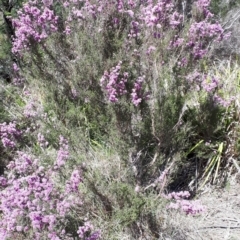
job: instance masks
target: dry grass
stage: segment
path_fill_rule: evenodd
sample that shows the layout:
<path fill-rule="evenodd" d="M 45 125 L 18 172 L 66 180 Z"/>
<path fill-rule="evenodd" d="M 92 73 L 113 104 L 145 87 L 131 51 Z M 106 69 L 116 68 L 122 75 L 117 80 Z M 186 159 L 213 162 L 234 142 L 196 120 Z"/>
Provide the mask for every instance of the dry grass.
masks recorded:
<path fill-rule="evenodd" d="M 184 239 L 189 240 L 203 240 L 207 239 L 212 240 L 235 240 L 239 239 L 240 233 L 240 197 L 239 192 L 240 182 L 236 176 L 232 176 L 225 188 L 219 188 L 211 186 L 206 187 L 205 192 L 201 194 L 198 198 L 204 205 L 207 209 L 205 213 L 196 217 L 184 215 L 178 212 L 173 213 L 173 212 L 166 217 L 171 220 L 168 223 L 176 228 L 186 236 Z M 176 238 L 173 237 L 169 239 L 175 240 Z"/>

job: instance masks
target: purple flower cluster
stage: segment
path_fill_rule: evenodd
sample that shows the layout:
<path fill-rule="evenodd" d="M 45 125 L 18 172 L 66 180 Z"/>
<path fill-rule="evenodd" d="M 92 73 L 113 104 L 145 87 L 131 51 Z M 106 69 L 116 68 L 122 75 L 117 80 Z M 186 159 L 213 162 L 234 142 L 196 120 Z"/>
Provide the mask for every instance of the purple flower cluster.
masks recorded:
<path fill-rule="evenodd" d="M 219 85 L 219 80 L 215 77 L 210 78 L 210 79 L 206 77 L 202 82 L 202 84 L 201 84 L 203 89 L 208 92 L 213 92 Z"/>
<path fill-rule="evenodd" d="M 100 83 L 103 88 L 107 93 L 107 96 L 109 101 L 114 103 L 118 102 L 120 96 L 121 96 L 128 93 L 126 88 L 126 84 L 128 80 L 128 74 L 127 72 L 121 73 L 121 66 L 122 62 L 120 61 L 118 65 L 110 70 L 110 72 L 106 71 L 105 70 L 104 74 L 100 80 Z M 145 77 L 146 76 L 141 76 L 139 77 L 138 77 L 133 86 L 131 93 L 131 97 L 132 103 L 136 106 L 137 106 L 141 103 L 143 99 L 147 100 L 149 96 L 149 94 L 148 93 L 144 94 L 143 88 L 143 84 Z"/>
<path fill-rule="evenodd" d="M 211 0 L 198 0 L 196 3 L 197 9 L 203 13 L 204 17 L 209 18 L 213 16 L 213 15 L 209 10 L 209 8 Z"/>
<path fill-rule="evenodd" d="M 140 24 L 139 22 L 135 20 L 136 21 L 131 21 L 130 26 L 130 28 L 128 36 L 130 38 L 135 38 L 140 37 Z"/>
<path fill-rule="evenodd" d="M 37 136 L 39 145 L 44 148 L 48 146 L 48 140 L 47 142 L 43 134 L 40 133 L 39 132 Z"/>
<path fill-rule="evenodd" d="M 188 38 L 187 47 L 189 47 L 190 48 L 195 59 L 200 59 L 204 57 L 207 52 L 208 43 L 212 40 L 214 39 L 217 41 L 221 41 L 223 38 L 223 33 L 224 31 L 222 27 L 219 23 L 213 23 L 208 22 L 208 19 L 206 19 L 200 22 L 195 22 L 190 26 L 188 34 Z"/>
<path fill-rule="evenodd" d="M 190 197 L 190 193 L 187 191 L 182 191 L 178 192 L 173 192 L 168 194 L 167 197 L 168 199 L 172 199 L 179 200 L 183 198 L 188 198 Z"/>
<path fill-rule="evenodd" d="M 78 192 L 79 183 L 83 181 L 82 177 L 79 170 L 74 170 L 72 173 L 70 178 L 68 182 L 67 180 L 66 187 L 66 191 L 70 193 Z"/>
<path fill-rule="evenodd" d="M 220 96 L 219 94 L 215 93 L 213 97 L 213 99 L 217 105 L 219 105 L 225 107 L 229 107 L 231 104 L 236 98 L 235 96 L 232 96 L 228 99 L 226 99 Z"/>
<path fill-rule="evenodd" d="M 171 13 L 173 12 L 174 6 L 174 5 L 171 0 L 169 1 L 157 0 L 159 1 L 148 1 L 148 4 L 142 8 L 142 13 L 143 19 L 146 25 L 147 26 L 152 28 L 156 27 L 158 28 L 162 28 L 166 26 L 166 25 L 170 25 L 170 21 L 173 22 L 174 18 L 172 18 Z M 178 24 L 174 24 L 172 25 L 176 25 Z"/>
<path fill-rule="evenodd" d="M 147 3 L 141 7 L 141 14 L 138 21 L 134 20 L 137 21 L 139 26 L 143 26 L 138 22 L 141 21 L 143 22 L 145 26 L 149 28 L 153 34 L 153 37 L 157 39 L 165 37 L 165 32 L 171 30 L 172 35 L 169 41 L 169 46 L 168 50 L 182 46 L 184 46 L 185 50 L 190 51 L 193 56 L 196 60 L 203 58 L 206 54 L 208 50 L 208 44 L 211 40 L 220 41 L 224 38 L 223 29 L 219 23 L 212 23 L 213 15 L 209 9 L 210 0 L 199 0 L 196 2 L 196 6 L 202 17 L 202 21 L 200 21 L 196 18 L 191 25 L 188 31 L 187 41 L 184 41 L 184 38 L 180 37 L 178 27 L 184 24 L 184 19 L 182 15 L 175 10 L 177 9 L 174 1 L 157 0 L 159 1 L 147 1 Z M 185 64 L 181 64 L 181 66 L 185 66 Z M 140 31 L 138 28 L 138 32 Z"/>
<path fill-rule="evenodd" d="M 17 139 L 21 136 L 22 132 L 21 131 L 17 129 L 16 124 L 15 122 L 11 122 L 7 124 L 5 121 L 4 123 L 0 124 L 0 138 L 2 143 L 5 148 L 14 148 L 16 145 Z"/>
<path fill-rule="evenodd" d="M 93 227 L 91 223 L 89 222 L 85 222 L 83 226 L 79 227 L 77 232 L 80 238 L 84 238 L 85 234 L 88 232 L 92 231 L 93 229 Z"/>
<path fill-rule="evenodd" d="M 140 76 L 140 78 L 139 76 L 134 84 L 131 95 L 132 101 L 132 103 L 136 106 L 137 106 L 141 103 L 143 99 L 147 100 L 149 96 L 148 92 L 147 94 L 144 94 L 143 91 L 143 85 L 142 87 L 145 77 L 146 76 Z"/>
<path fill-rule="evenodd" d="M 190 193 L 187 191 L 181 191 L 179 192 L 173 192 L 167 195 L 166 198 L 174 200 L 176 202 L 171 202 L 168 207 L 170 209 L 180 209 L 187 214 L 195 215 L 203 212 L 206 210 L 204 206 L 198 201 L 193 201 L 187 200 L 185 199 L 190 197 Z"/>
<path fill-rule="evenodd" d="M 77 20 L 80 25 L 81 21 L 81 20 L 85 20 L 84 11 L 84 7 L 78 8 L 79 2 L 74 0 L 68 0 L 70 1 L 65 1 L 63 2 L 63 6 L 66 12 L 67 16 L 65 22 L 65 28 L 64 32 L 66 35 L 70 35 L 72 31 L 71 24 L 72 21 L 73 23 L 73 20 Z"/>
<path fill-rule="evenodd" d="M 100 231 L 97 231 L 92 234 L 91 235 L 91 236 L 86 238 L 86 240 L 96 240 L 100 238 L 101 236 Z"/>
<path fill-rule="evenodd" d="M 14 62 L 12 66 L 13 74 L 13 84 L 17 86 L 23 85 L 22 84 L 24 81 L 24 79 L 21 75 L 20 69 L 18 65 L 15 63 Z"/>
<path fill-rule="evenodd" d="M 69 175 L 65 175 L 65 182 L 60 186 L 58 182 L 61 178 L 61 171 L 55 171 L 51 164 L 45 164 L 29 155 L 23 152 L 17 152 L 15 158 L 7 166 L 7 170 L 4 177 L 0 177 L 0 210 L 1 214 L 0 225 L 0 239 L 11 239 L 18 234 L 26 234 L 32 239 L 40 240 L 45 239 L 57 240 L 58 239 L 74 239 L 71 233 L 66 232 L 65 228 L 68 223 L 67 217 L 70 212 L 83 204 L 78 187 L 82 180 L 81 172 L 75 168 Z M 99 239 L 100 233 L 96 232 L 92 233 L 94 227 L 87 221 L 83 226 L 78 228 L 81 233 L 80 239 Z M 60 141 L 60 148 L 65 147 L 67 143 L 65 139 L 61 136 Z M 91 236 L 88 238 L 84 237 Z"/>
<path fill-rule="evenodd" d="M 89 234 L 92 230 L 93 232 L 93 227 L 91 223 L 87 221 L 88 222 L 85 222 L 83 226 L 79 227 L 77 232 L 80 238 L 88 240 L 95 240 L 100 238 L 100 232 L 98 231 L 94 232 L 90 237 L 86 237 L 86 234 Z"/>
<path fill-rule="evenodd" d="M 149 56 L 152 52 L 156 51 L 156 47 L 155 47 L 151 45 L 152 46 L 149 46 L 146 52 L 147 55 Z"/>
<path fill-rule="evenodd" d="M 15 63 L 13 63 L 13 71 L 17 73 L 21 70 L 20 69 L 19 66 Z"/>
<path fill-rule="evenodd" d="M 178 47 L 183 45 L 184 41 L 184 38 L 179 38 L 179 37 L 177 34 L 174 39 L 173 37 L 173 40 L 171 40 L 169 45 L 169 49 L 174 48 L 178 48 Z"/>
<path fill-rule="evenodd" d="M 30 45 L 34 42 L 40 43 L 47 38 L 51 34 L 57 31 L 57 24 L 58 18 L 53 11 L 49 9 L 46 5 L 44 6 L 42 2 L 35 0 L 37 1 L 29 1 L 24 4 L 22 8 L 18 12 L 18 17 L 12 20 L 15 31 L 15 36 L 13 39 L 13 44 L 12 53 L 20 53 L 24 49 L 28 49 Z"/>
<path fill-rule="evenodd" d="M 62 136 L 61 135 L 59 141 L 60 149 L 58 150 L 57 157 L 55 164 L 55 169 L 57 169 L 65 165 L 66 160 L 69 158 L 69 152 L 68 141 Z"/>
<path fill-rule="evenodd" d="M 112 68 L 109 72 L 107 71 L 105 71 L 100 81 L 101 86 L 106 90 L 109 101 L 114 103 L 118 101 L 119 96 L 121 96 L 127 93 L 126 87 L 126 83 L 128 79 L 128 74 L 127 72 L 123 72 L 121 75 L 121 68 L 122 62 L 120 61 L 117 66 Z"/>
<path fill-rule="evenodd" d="M 150 30 L 153 37 L 157 39 L 163 39 L 167 35 L 164 33 L 170 30 L 175 34 L 178 34 L 178 28 L 183 22 L 183 15 L 179 13 L 176 9 L 176 5 L 175 5 L 174 1 L 171 0 L 167 1 L 163 0 L 160 0 L 156 1 L 147 1 L 147 4 L 146 4 L 141 7 L 139 19 L 140 20 L 142 24 L 139 24 L 146 27 Z"/>
<path fill-rule="evenodd" d="M 199 91 L 201 89 L 207 93 L 209 97 L 213 100 L 216 105 L 221 105 L 219 106 L 227 107 L 231 105 L 231 103 L 237 98 L 234 96 L 228 97 L 228 98 L 223 95 L 222 89 L 223 83 L 221 78 L 217 78 L 216 76 L 213 76 L 205 74 L 201 74 L 200 72 L 195 71 L 187 76 L 186 75 L 186 80 L 188 81 L 190 85 L 195 87 L 195 88 L 191 90 L 195 90 Z M 192 84 L 195 83 L 194 85 Z"/>
<path fill-rule="evenodd" d="M 23 113 L 25 117 L 30 118 L 36 117 L 38 115 L 37 111 L 37 107 L 36 106 L 35 101 L 34 101 L 30 99 L 29 100 L 25 106 L 24 109 Z"/>

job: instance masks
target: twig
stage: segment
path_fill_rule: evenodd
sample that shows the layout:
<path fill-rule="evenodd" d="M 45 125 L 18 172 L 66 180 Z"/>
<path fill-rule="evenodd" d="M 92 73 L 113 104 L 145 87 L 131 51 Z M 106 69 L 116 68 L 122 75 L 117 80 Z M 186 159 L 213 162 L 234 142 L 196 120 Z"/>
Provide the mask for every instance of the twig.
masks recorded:
<path fill-rule="evenodd" d="M 225 218 L 220 220 L 225 221 L 233 221 L 239 223 L 239 220 L 230 218 Z"/>
<path fill-rule="evenodd" d="M 225 31 L 231 28 L 233 24 L 237 21 L 240 16 L 239 13 L 240 13 L 240 9 L 232 18 L 232 19 L 229 20 L 225 23 L 224 23 L 223 27 L 225 27 L 228 23 L 229 22 L 233 19 L 234 19 L 231 23 L 227 28 L 224 28 L 224 32 Z"/>
<path fill-rule="evenodd" d="M 221 228 L 222 229 L 240 229 L 240 226 L 231 226 L 233 227 L 229 226 L 211 226 L 207 227 L 202 227 L 197 230 L 211 229 Z"/>
<path fill-rule="evenodd" d="M 231 159 L 234 165 L 240 174 L 240 168 L 237 162 L 234 158 L 233 159 L 231 156 L 230 161 Z"/>

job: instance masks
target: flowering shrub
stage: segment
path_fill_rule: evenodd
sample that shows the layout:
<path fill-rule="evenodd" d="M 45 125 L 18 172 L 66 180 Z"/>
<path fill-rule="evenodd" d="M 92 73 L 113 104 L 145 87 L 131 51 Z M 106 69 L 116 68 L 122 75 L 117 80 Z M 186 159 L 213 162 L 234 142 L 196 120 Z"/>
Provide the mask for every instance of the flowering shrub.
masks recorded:
<path fill-rule="evenodd" d="M 58 151 L 55 167 L 57 170 L 60 167 L 65 165 L 65 163 L 69 156 L 68 145 L 68 143 L 66 139 L 64 139 L 61 135 L 60 138 L 60 142 L 59 140 L 60 148 Z"/>
<path fill-rule="evenodd" d="M 161 35 L 160 31 L 162 32 L 169 26 L 173 26 L 171 27 L 175 28 L 180 24 L 182 19 L 182 15 L 181 15 L 175 11 L 174 7 L 174 2 L 172 1 L 166 1 L 158 0 L 157 2 L 149 1 L 147 2 L 149 3 L 142 7 L 142 13 L 144 22 L 147 26 L 151 28 L 155 34 L 159 32 L 161 37 Z M 159 29 L 159 31 L 156 30 Z"/>
<path fill-rule="evenodd" d="M 47 142 L 43 134 L 40 133 L 39 132 L 37 136 L 39 145 L 44 148 L 48 146 L 48 140 Z"/>
<path fill-rule="evenodd" d="M 129 73 L 125 72 L 121 75 L 120 73 L 121 67 L 122 62 L 119 62 L 117 66 L 112 68 L 110 71 L 110 72 L 105 71 L 103 76 L 100 81 L 101 82 L 101 86 L 104 87 L 107 92 L 107 96 L 110 102 L 116 102 L 118 101 L 118 97 L 123 95 L 127 93 L 126 87 L 126 83 L 128 79 L 128 74 Z"/>
<path fill-rule="evenodd" d="M 101 85 L 103 88 L 107 93 L 107 97 L 109 101 L 114 103 L 118 102 L 120 96 L 127 94 L 128 92 L 126 88 L 126 83 L 128 82 L 128 78 L 129 74 L 125 71 L 122 75 L 120 71 L 122 62 L 118 62 L 120 63 L 115 67 L 110 70 L 110 72 L 105 71 L 104 74 L 100 80 Z M 145 76 L 140 76 L 142 77 L 138 77 L 136 81 L 134 82 L 133 87 L 131 93 L 131 98 L 133 105 L 137 106 L 141 103 L 143 99 L 146 100 L 148 99 L 149 95 L 148 93 L 144 93 L 143 87 L 143 83 L 145 78 Z"/>
<path fill-rule="evenodd" d="M 31 124 L 28 135 L 17 153 L 17 141 L 22 135 L 13 124 L 0 124 L 0 139 L 5 151 L 10 150 L 9 159 L 13 160 L 8 164 L 6 173 L 0 179 L 0 202 L 1 220 L 0 235 L 1 239 L 9 239 L 25 234 L 31 239 L 100 239 L 100 231 L 94 231 L 93 222 L 95 217 L 98 221 L 103 212 L 107 212 L 110 220 L 120 219 L 122 215 L 137 227 L 140 214 L 144 220 L 144 198 L 150 197 L 141 190 L 143 186 L 153 180 L 152 186 L 162 193 L 167 185 L 168 168 L 156 177 L 159 167 L 171 154 L 184 156 L 188 147 L 200 137 L 211 135 L 203 131 L 205 113 L 201 116 L 201 109 L 208 109 L 208 100 L 212 100 L 224 107 L 230 106 L 231 99 L 225 100 L 221 88 L 221 78 L 207 73 L 204 60 L 212 42 L 221 41 L 224 37 L 222 26 L 215 19 L 209 8 L 209 0 L 194 1 L 191 19 L 186 17 L 185 9 L 180 9 L 179 1 L 169 0 L 142 1 L 122 0 L 115 1 L 103 0 L 66 0 L 62 1 L 48 0 L 31 0 L 24 3 L 13 20 L 14 31 L 12 53 L 24 57 L 19 59 L 20 65 L 14 63 L 12 67 L 16 85 L 22 83 L 21 76 L 25 73 L 27 80 L 23 85 L 32 92 L 24 92 L 26 104 L 22 110 L 23 121 Z M 117 164 L 123 169 L 128 165 L 129 151 L 140 151 L 132 161 L 137 170 L 134 176 L 128 169 L 125 174 L 116 174 L 116 167 L 107 177 L 103 176 L 106 172 L 96 174 L 93 166 L 87 167 L 86 176 L 93 182 L 83 195 L 79 190 L 79 185 L 83 186 L 84 178 L 80 167 L 72 167 L 71 151 L 68 140 L 61 136 L 56 145 L 56 136 L 67 133 L 72 139 L 75 153 L 81 155 L 85 151 L 91 165 L 92 152 L 87 150 L 89 145 L 105 147 L 110 142 L 121 153 Z M 185 213 L 193 215 L 200 213 L 204 210 L 200 203 L 188 200 L 189 192 L 174 192 L 164 196 L 170 203 L 169 208 L 179 209 Z M 116 200 L 110 185 L 106 196 L 101 191 L 108 184 L 115 184 L 119 175 L 124 183 L 137 182 L 135 207 L 130 207 L 135 200 L 130 199 L 126 191 Z M 199 109 L 188 105 L 187 98 L 192 94 L 204 96 Z M 35 153 L 47 153 L 57 145 L 55 162 L 44 160 Z M 33 95 L 38 87 L 42 89 L 37 95 L 44 94 L 41 99 L 42 110 Z M 53 132 L 34 132 L 37 128 L 44 129 L 47 125 Z M 82 208 L 89 212 L 89 219 L 85 219 L 81 214 Z M 24 147 L 30 147 L 36 155 L 26 154 Z M 101 184 L 94 184 L 95 176 Z M 25 145 L 31 134 L 31 140 Z M 180 161 L 173 161 L 177 166 Z M 89 205 L 85 208 L 85 200 Z M 93 199 L 93 205 L 88 203 Z M 123 168 L 120 161 L 124 161 Z M 32 126 L 37 122 L 36 128 Z"/>
<path fill-rule="evenodd" d="M 24 109 L 23 114 L 24 112 L 24 116 L 26 116 L 28 118 L 33 118 L 37 116 L 37 111 L 36 111 L 37 109 L 34 101 L 30 100 L 29 100 L 25 106 Z"/>
<path fill-rule="evenodd" d="M 80 27 L 86 28 L 88 22 L 93 24 L 97 19 L 104 24 L 99 27 L 104 29 L 104 25 L 110 18 L 111 22 L 104 31 L 110 31 L 108 37 L 114 36 L 110 33 L 112 32 L 123 41 L 123 47 L 127 49 L 127 53 L 134 53 L 133 47 L 136 42 L 149 38 L 145 43 L 148 55 L 159 45 L 159 50 L 169 58 L 173 50 L 182 49 L 180 55 L 176 57 L 179 59 L 178 64 L 180 68 L 186 68 L 192 64 L 190 59 L 197 60 L 201 59 L 207 54 L 210 40 L 220 41 L 224 38 L 222 26 L 218 23 L 213 23 L 214 19 L 214 15 L 209 10 L 210 1 L 202 0 L 198 0 L 195 4 L 197 12 L 193 14 L 194 21 L 192 21 L 184 36 L 181 31 L 185 26 L 186 20 L 178 8 L 176 2 L 172 0 L 144 1 L 139 0 L 134 2 L 125 0 L 119 1 L 92 1 L 94 0 L 82 1 L 68 0 L 57 4 L 53 1 L 29 1 L 23 5 L 22 9 L 18 11 L 18 17 L 12 20 L 15 28 L 15 35 L 13 39 L 13 53 L 19 53 L 24 49 L 28 48 L 42 42 L 49 37 L 53 33 L 58 31 L 62 34 L 69 36 L 72 31 Z M 121 96 L 127 93 L 131 95 L 132 102 L 136 107 L 144 99 L 149 99 L 144 94 L 143 79 L 141 76 L 134 82 L 128 82 L 134 87 L 131 89 L 126 89 L 126 84 L 129 78 L 129 72 L 120 72 L 122 62 L 120 61 L 118 65 L 109 71 L 105 71 L 100 84 L 107 93 L 108 100 L 113 103 L 117 102 Z M 146 81 L 148 77 L 146 68 L 141 75 L 145 75 Z M 117 39 L 106 39 L 110 45 Z M 159 42 L 167 44 L 167 49 L 160 45 Z M 96 29 L 100 35 L 106 33 Z M 58 29 L 58 24 L 62 25 Z M 94 30 L 94 25 L 90 27 Z M 150 59 L 145 59 L 151 63 Z M 61 19 L 61 23 L 57 20 Z M 62 8 L 60 11 L 59 6 Z"/>
<path fill-rule="evenodd" d="M 87 1 L 83 3 L 72 0 L 63 2 L 63 4 L 66 14 L 65 24 L 66 28 L 63 32 L 68 35 L 71 33 L 71 23 L 74 19 L 78 20 L 79 25 L 81 25 L 90 18 L 101 18 L 106 12 L 110 13 L 116 11 L 120 13 L 126 13 L 132 18 L 129 22 L 129 30 L 128 37 L 132 38 L 136 38 L 140 37 L 144 27 L 150 29 L 154 38 L 165 38 L 165 31 L 170 28 L 174 31 L 173 37 L 175 38 L 179 33 L 179 27 L 183 25 L 184 18 L 178 11 L 177 13 L 175 2 L 171 0 L 169 1 L 159 0 L 155 2 L 151 1 L 144 3 L 141 0 L 134 3 L 127 1 L 117 1 L 113 2 L 105 1 Z M 59 17 L 51 10 L 48 8 L 53 5 L 52 1 L 44 2 L 46 1 L 29 1 L 23 5 L 23 7 L 18 13 L 18 18 L 12 20 L 15 28 L 15 35 L 13 43 L 13 52 L 16 53 L 32 44 L 34 42 L 41 42 L 45 39 L 52 33 L 57 31 L 57 22 Z M 212 24 L 213 15 L 209 10 L 210 1 L 205 1 L 199 0 L 196 4 L 197 8 L 204 17 L 204 21 L 193 22 L 189 30 L 189 38 L 186 43 L 186 47 L 192 47 L 192 52 L 195 57 L 202 58 L 205 54 L 207 50 L 206 42 L 213 38 L 222 39 L 223 35 L 223 30 L 219 23 Z M 119 18 L 115 18 L 114 22 L 119 22 Z M 179 43 L 173 46 L 178 47 Z M 197 45 L 193 46 L 195 42 Z"/>
<path fill-rule="evenodd" d="M 132 103 L 136 106 L 138 106 L 142 101 L 143 100 L 148 100 L 149 94 L 147 93 L 144 94 L 143 91 L 144 91 L 143 88 L 143 84 L 145 77 L 146 76 L 141 76 L 143 77 L 138 77 L 135 83 L 134 84 L 134 88 L 133 86 L 131 95 L 132 99 Z"/>
<path fill-rule="evenodd" d="M 17 156 L 8 164 L 6 176 L 0 178 L 0 193 L 1 199 L 0 203 L 1 219 L 0 236 L 2 240 L 12 238 L 17 234 L 27 234 L 30 238 L 39 239 L 73 239 L 74 232 L 66 232 L 66 228 L 69 223 L 68 217 L 73 208 L 76 210 L 83 205 L 78 186 L 83 180 L 80 170 L 77 168 L 69 172 L 70 176 L 66 176 L 65 184 L 59 185 L 61 172 L 59 168 L 64 168 L 64 162 L 68 158 L 67 143 L 63 137 L 60 137 L 60 149 L 54 165 L 58 166 L 58 170 L 50 164 L 46 164 L 21 151 L 17 152 Z M 93 227 L 90 223 L 86 222 L 83 227 L 79 226 L 78 234 L 80 239 L 90 239 L 95 240 L 100 238 L 100 232 L 93 232 Z"/>
<path fill-rule="evenodd" d="M 15 35 L 13 39 L 13 44 L 12 53 L 20 53 L 24 49 L 28 49 L 31 45 L 35 43 L 39 43 L 46 39 L 52 33 L 57 31 L 57 24 L 58 18 L 53 11 L 48 8 L 50 6 L 42 5 L 39 6 L 39 1 L 27 1 L 23 6 L 23 8 L 18 11 L 18 17 L 15 19 L 13 19 L 13 25 L 15 29 Z"/>
<path fill-rule="evenodd" d="M 19 86 L 21 86 L 24 81 L 24 79 L 21 75 L 20 69 L 18 65 L 14 62 L 12 66 L 13 76 L 13 81 L 14 85 Z"/>
<path fill-rule="evenodd" d="M 203 21 L 194 23 L 190 26 L 188 39 L 187 46 L 191 49 L 194 59 L 199 59 L 203 58 L 206 54 L 208 50 L 208 46 L 209 42 L 213 39 L 215 39 L 215 41 L 221 41 L 223 38 L 223 33 L 224 31 L 222 27 L 219 23 L 213 23 L 215 24 L 208 23 L 208 19 Z"/>
<path fill-rule="evenodd" d="M 12 148 L 16 147 L 16 143 L 19 138 L 20 137 L 22 133 L 21 131 L 17 129 L 16 124 L 15 122 L 11 122 L 7 124 L 6 122 L 1 124 L 0 125 L 0 138 L 2 143 L 5 148 Z"/>

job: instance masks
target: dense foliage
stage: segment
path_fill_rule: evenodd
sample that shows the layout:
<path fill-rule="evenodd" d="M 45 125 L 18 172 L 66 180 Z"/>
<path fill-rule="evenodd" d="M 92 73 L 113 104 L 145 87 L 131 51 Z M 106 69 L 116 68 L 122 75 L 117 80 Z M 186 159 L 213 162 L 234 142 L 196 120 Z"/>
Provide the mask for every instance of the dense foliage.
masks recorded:
<path fill-rule="evenodd" d="M 239 153 L 238 105 L 239 72 L 238 67 L 230 62 L 222 65 L 216 61 L 211 53 L 214 46 L 229 36 L 216 16 L 215 1 L 203 0 L 181 2 L 176 0 L 68 0 L 64 1 L 44 0 L 13 1 L 11 6 L 4 0 L 0 1 L 4 19 L 0 40 L 9 42 L 0 53 L 2 65 L 0 97 L 0 161 L 1 165 L 0 188 L 0 239 L 82 239 L 86 240 L 103 239 L 139 239 L 143 232 L 151 239 L 159 239 L 163 231 L 159 216 L 162 210 L 173 211 L 177 209 L 185 214 L 196 215 L 206 210 L 199 201 L 191 199 L 209 183 L 223 183 L 232 170 L 232 164 Z"/>

